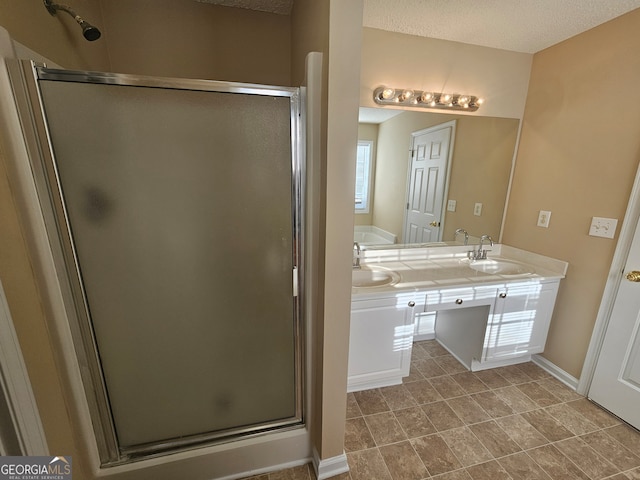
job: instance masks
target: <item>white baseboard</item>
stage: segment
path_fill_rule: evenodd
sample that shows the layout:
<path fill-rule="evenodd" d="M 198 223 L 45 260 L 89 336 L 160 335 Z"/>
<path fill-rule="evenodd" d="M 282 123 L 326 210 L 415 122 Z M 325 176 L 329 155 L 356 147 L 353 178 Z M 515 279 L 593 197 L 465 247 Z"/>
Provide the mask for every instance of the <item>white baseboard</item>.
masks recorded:
<path fill-rule="evenodd" d="M 566 385 L 574 390 L 577 390 L 579 380 L 557 366 L 545 358 L 539 355 L 533 355 L 531 359 L 533 363 L 537 365 L 550 374 Z"/>
<path fill-rule="evenodd" d="M 318 480 L 323 480 L 349 471 L 349 468 L 346 455 L 344 452 L 340 455 L 326 459 L 320 459 L 317 451 L 314 446 L 313 451 L 313 464 L 315 471 Z"/>

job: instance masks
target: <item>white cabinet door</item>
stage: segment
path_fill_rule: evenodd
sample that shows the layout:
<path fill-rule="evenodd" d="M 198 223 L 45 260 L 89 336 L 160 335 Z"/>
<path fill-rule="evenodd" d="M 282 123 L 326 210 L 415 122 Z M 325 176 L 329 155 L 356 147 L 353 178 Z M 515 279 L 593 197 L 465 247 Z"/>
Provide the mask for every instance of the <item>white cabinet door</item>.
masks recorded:
<path fill-rule="evenodd" d="M 544 350 L 549 326 L 559 286 L 559 281 L 547 283 L 513 283 L 499 289 L 493 314 L 489 318 L 485 340 L 483 360 L 498 359 L 540 353 Z"/>
<path fill-rule="evenodd" d="M 348 392 L 402 383 L 402 377 L 409 374 L 414 325 L 413 324 L 413 294 L 351 302 L 352 304 L 349 349 L 348 376 Z"/>

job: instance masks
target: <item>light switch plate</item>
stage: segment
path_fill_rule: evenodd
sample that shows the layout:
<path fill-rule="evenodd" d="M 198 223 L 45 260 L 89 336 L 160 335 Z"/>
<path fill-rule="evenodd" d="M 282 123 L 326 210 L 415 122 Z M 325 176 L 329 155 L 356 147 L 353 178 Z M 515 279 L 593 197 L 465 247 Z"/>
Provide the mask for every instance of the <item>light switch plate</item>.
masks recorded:
<path fill-rule="evenodd" d="M 597 217 L 593 217 L 589 231 L 589 235 L 592 236 L 607 238 L 614 238 L 618 220 L 609 218 Z"/>
<path fill-rule="evenodd" d="M 474 210 L 474 212 L 473 212 L 475 216 L 481 216 L 483 204 L 481 203 L 475 203 Z"/>
<path fill-rule="evenodd" d="M 545 228 L 549 227 L 551 212 L 549 211 L 543 211 L 541 210 L 538 217 L 537 226 Z"/>
<path fill-rule="evenodd" d="M 456 200 L 448 200 L 447 209 L 447 211 L 454 212 L 456 211 L 456 207 L 457 203 Z"/>

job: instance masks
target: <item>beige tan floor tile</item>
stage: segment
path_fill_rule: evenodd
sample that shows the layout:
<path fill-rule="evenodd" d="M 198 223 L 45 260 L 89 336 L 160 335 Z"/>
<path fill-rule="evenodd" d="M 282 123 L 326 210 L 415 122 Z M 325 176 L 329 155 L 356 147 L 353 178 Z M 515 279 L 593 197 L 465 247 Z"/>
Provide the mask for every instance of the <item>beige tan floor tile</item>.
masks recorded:
<path fill-rule="evenodd" d="M 442 437 L 438 434 L 435 434 L 410 440 L 410 442 L 428 470 L 429 474 L 433 476 L 459 469 L 462 465 L 450 449 Z"/>
<path fill-rule="evenodd" d="M 565 427 L 575 435 L 581 435 L 600 429 L 577 411 L 566 404 L 558 404 L 545 408 L 545 411 L 556 419 Z"/>
<path fill-rule="evenodd" d="M 393 412 L 386 412 L 378 414 L 363 417 L 377 446 L 398 442 L 407 438 L 405 433 Z"/>
<path fill-rule="evenodd" d="M 357 417 L 363 415 L 360 409 L 353 393 L 347 393 L 347 401 L 346 418 L 348 419 Z"/>
<path fill-rule="evenodd" d="M 428 477 L 429 474 L 424 464 L 415 451 L 412 445 L 407 441 L 389 445 L 379 448 L 382 455 L 393 480 L 420 480 Z"/>
<path fill-rule="evenodd" d="M 550 478 L 544 470 L 525 453 L 517 453 L 513 455 L 501 458 L 498 461 L 513 479 L 540 480 L 550 480 Z"/>
<path fill-rule="evenodd" d="M 397 410 L 417 406 L 417 403 L 405 385 L 401 384 L 382 388 L 380 390 L 387 404 L 391 410 Z"/>
<path fill-rule="evenodd" d="M 350 469 L 351 480 L 393 480 L 388 470 L 381 454 L 377 448 L 372 449 L 347 453 L 347 458 Z"/>
<path fill-rule="evenodd" d="M 414 361 L 412 361 L 410 365 L 410 371 L 409 376 L 403 378 L 402 381 L 403 384 L 408 383 L 414 382 L 420 380 L 424 380 L 424 376 L 418 371 L 417 366 L 416 366 Z"/>
<path fill-rule="evenodd" d="M 413 438 L 436 433 L 436 428 L 429 420 L 424 410 L 420 407 L 414 407 L 406 409 L 394 411 L 396 418 L 406 434 L 408 438 Z"/>
<path fill-rule="evenodd" d="M 482 382 L 474 373 L 470 372 L 464 372 L 462 373 L 458 373 L 451 376 L 465 391 L 468 394 L 483 392 L 489 390 L 489 387 Z"/>
<path fill-rule="evenodd" d="M 268 480 L 311 480 L 310 465 L 306 464 L 301 466 L 291 468 L 277 472 L 268 474 Z"/>
<path fill-rule="evenodd" d="M 425 380 L 413 382 L 404 385 L 410 393 L 418 404 L 423 404 L 430 403 L 442 400 L 441 396 L 434 388 L 429 381 Z"/>
<path fill-rule="evenodd" d="M 426 357 L 415 361 L 415 367 L 425 378 L 429 378 L 441 376 L 447 374 L 438 364 L 434 358 Z"/>
<path fill-rule="evenodd" d="M 554 480 L 575 480 L 573 479 L 589 480 L 588 476 L 583 472 L 572 462 L 566 457 L 556 448 L 551 444 L 527 451 L 528 455 Z"/>
<path fill-rule="evenodd" d="M 560 403 L 562 402 L 559 399 L 535 382 L 528 382 L 530 383 L 520 384 L 516 387 L 540 406 L 540 407 L 544 407 Z"/>
<path fill-rule="evenodd" d="M 511 383 L 492 369 L 474 372 L 477 377 L 490 388 L 493 389 L 510 386 Z"/>
<path fill-rule="evenodd" d="M 517 367 L 519 368 L 529 376 L 535 380 L 539 380 L 551 378 L 551 375 L 544 370 L 538 366 L 531 362 L 525 362 L 527 363 L 518 364 Z"/>
<path fill-rule="evenodd" d="M 495 368 L 494 371 L 503 377 L 512 384 L 516 385 L 523 383 L 531 382 L 533 379 L 529 376 L 517 365 L 511 365 L 509 366 Z"/>
<path fill-rule="evenodd" d="M 476 424 L 469 427 L 474 434 L 483 444 L 487 448 L 494 458 L 498 458 L 513 454 L 521 450 L 521 448 L 494 420 L 482 423 Z"/>
<path fill-rule="evenodd" d="M 506 387 L 494 390 L 494 393 L 516 413 L 521 413 L 539 408 L 537 404 L 515 386 Z"/>
<path fill-rule="evenodd" d="M 535 411 L 526 412 L 520 415 L 526 420 L 537 430 L 551 442 L 562 440 L 573 436 L 573 433 L 568 430 L 558 421 L 543 410 L 533 410 Z"/>
<path fill-rule="evenodd" d="M 572 461 L 585 473 L 592 479 L 601 479 L 619 473 L 619 469 L 610 463 L 597 453 L 580 438 L 574 437 L 569 439 L 558 442 L 554 444 L 556 448 Z"/>
<path fill-rule="evenodd" d="M 449 430 L 440 434 L 461 464 L 466 467 L 491 460 L 493 456 L 478 439 L 468 427 L 460 428 Z"/>
<path fill-rule="evenodd" d="M 625 424 L 621 424 L 616 426 L 605 429 L 607 433 L 633 452 L 640 455 L 640 431 L 636 430 Z"/>
<path fill-rule="evenodd" d="M 513 416 L 496 419 L 496 422 L 509 436 L 513 440 L 523 449 L 528 449 L 538 447 L 548 443 L 547 439 L 519 414 Z"/>
<path fill-rule="evenodd" d="M 430 357 L 436 357 L 444 355 L 449 355 L 446 349 L 439 344 L 436 340 L 427 340 L 419 343 L 422 349 L 423 349 L 428 353 Z"/>
<path fill-rule="evenodd" d="M 430 421 L 438 431 L 443 431 L 454 428 L 464 426 L 464 422 L 459 418 L 446 402 L 442 401 L 424 405 L 421 407 Z"/>
<path fill-rule="evenodd" d="M 435 360 L 442 370 L 444 370 L 447 374 L 452 375 L 458 373 L 462 373 L 467 371 L 466 367 L 451 355 L 446 355 L 444 356 L 436 357 Z"/>
<path fill-rule="evenodd" d="M 390 409 L 379 389 L 370 389 L 372 390 L 367 390 L 355 392 L 354 395 L 360 409 L 364 415 L 369 415 L 391 410 Z"/>
<path fill-rule="evenodd" d="M 346 452 L 358 451 L 375 447 L 375 442 L 363 417 L 356 418 L 347 420 L 345 424 L 345 433 L 344 448 Z"/>
<path fill-rule="evenodd" d="M 450 376 L 446 375 L 445 376 L 435 377 L 428 380 L 438 393 L 445 399 L 461 396 L 467 394 Z"/>
<path fill-rule="evenodd" d="M 618 419 L 585 398 L 568 402 L 568 405 L 575 409 L 598 427 L 603 428 L 614 426 L 621 423 Z"/>
<path fill-rule="evenodd" d="M 601 455 L 622 471 L 633 469 L 640 466 L 640 452 L 636 455 L 613 437 L 601 429 L 600 431 L 587 434 L 580 437 L 583 440 L 592 448 Z"/>
<path fill-rule="evenodd" d="M 494 391 L 488 391 L 470 395 L 488 414 L 491 418 L 498 418 L 511 415 L 515 413 L 511 407 L 496 395 Z"/>
<path fill-rule="evenodd" d="M 465 468 L 458 470 L 431 477 L 434 480 L 473 480 L 471 476 L 467 472 Z"/>
<path fill-rule="evenodd" d="M 640 480 L 640 468 L 638 468 L 624 473 L 630 480 Z"/>
<path fill-rule="evenodd" d="M 511 477 L 497 461 L 494 460 L 470 467 L 466 469 L 470 476 L 475 480 L 511 480 Z"/>
<path fill-rule="evenodd" d="M 584 398 L 579 394 L 572 389 L 554 377 L 542 380 L 539 380 L 536 382 L 549 391 L 563 402 L 567 402 Z"/>
<path fill-rule="evenodd" d="M 486 412 L 471 396 L 466 395 L 447 400 L 447 403 L 451 408 L 464 423 L 468 425 L 486 421 L 492 418 Z"/>

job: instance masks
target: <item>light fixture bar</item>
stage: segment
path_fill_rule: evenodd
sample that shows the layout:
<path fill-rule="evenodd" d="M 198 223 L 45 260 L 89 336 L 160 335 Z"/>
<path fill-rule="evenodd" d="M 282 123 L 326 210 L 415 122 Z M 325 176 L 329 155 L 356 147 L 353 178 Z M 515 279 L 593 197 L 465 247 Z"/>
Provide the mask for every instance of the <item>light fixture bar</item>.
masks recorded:
<path fill-rule="evenodd" d="M 380 86 L 374 90 L 373 95 L 374 102 L 380 105 L 401 106 L 447 110 L 476 111 L 484 100 L 475 96 L 462 94 L 452 94 L 406 89 L 397 89 L 386 86 Z"/>

